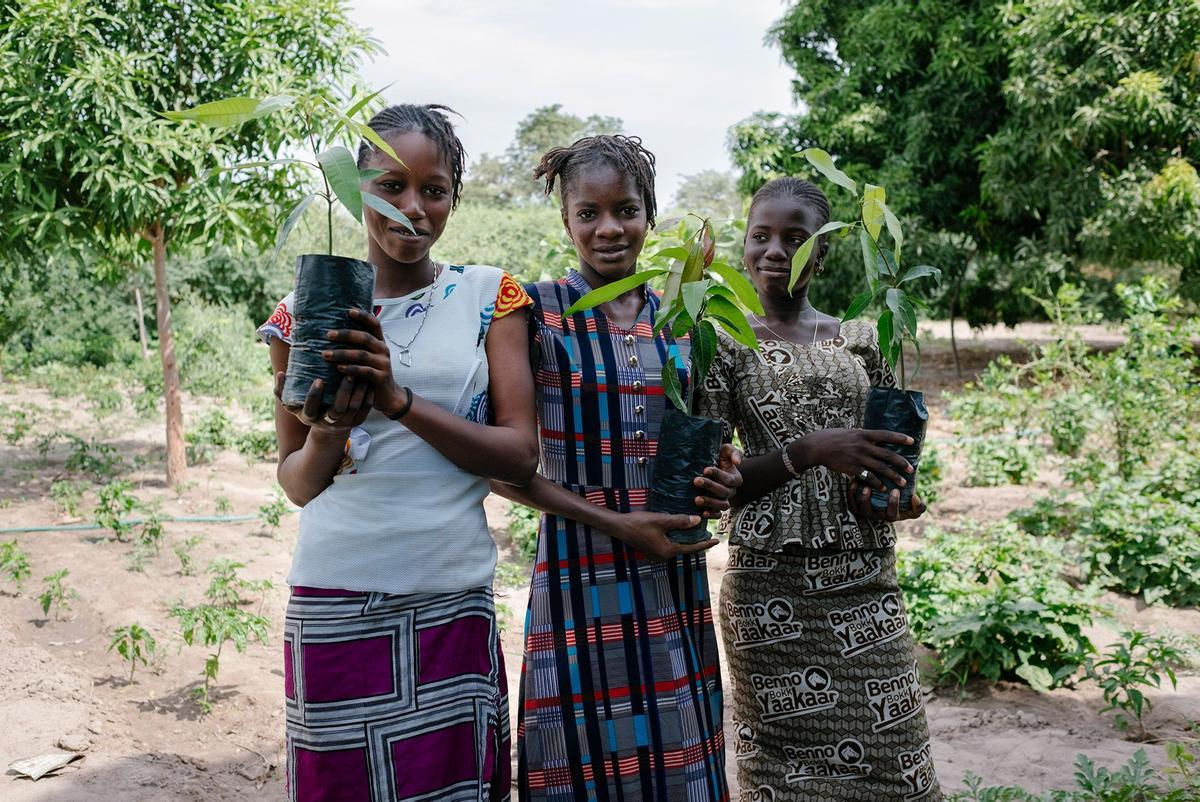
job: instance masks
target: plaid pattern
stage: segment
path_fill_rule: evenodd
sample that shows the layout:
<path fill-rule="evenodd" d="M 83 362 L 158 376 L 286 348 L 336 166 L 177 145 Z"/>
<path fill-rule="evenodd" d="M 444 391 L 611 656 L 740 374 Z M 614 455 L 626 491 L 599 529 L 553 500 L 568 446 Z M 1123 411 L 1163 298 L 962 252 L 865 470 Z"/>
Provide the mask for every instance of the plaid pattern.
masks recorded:
<path fill-rule="evenodd" d="M 509 799 L 511 775 L 506 683 L 490 587 L 449 594 L 393 594 L 295 587 L 287 609 L 284 642 L 284 668 L 289 799 L 293 802 L 340 800 L 344 802 L 502 802 Z"/>
<path fill-rule="evenodd" d="M 542 522 L 526 623 L 518 728 L 518 787 L 521 800 L 654 800 L 658 802 L 724 802 L 729 798 L 724 773 L 722 694 L 704 556 L 654 563 L 624 544 L 572 520 L 545 515 Z M 543 475 L 597 504 L 624 511 L 645 505 L 664 405 L 660 376 L 662 365 L 673 353 L 683 365 L 688 343 L 651 333 L 659 299 L 648 291 L 644 309 L 632 330 L 617 329 L 597 310 L 563 318 L 562 312 L 591 288 L 574 270 L 564 280 L 527 286 L 534 301 L 534 342 Z"/>

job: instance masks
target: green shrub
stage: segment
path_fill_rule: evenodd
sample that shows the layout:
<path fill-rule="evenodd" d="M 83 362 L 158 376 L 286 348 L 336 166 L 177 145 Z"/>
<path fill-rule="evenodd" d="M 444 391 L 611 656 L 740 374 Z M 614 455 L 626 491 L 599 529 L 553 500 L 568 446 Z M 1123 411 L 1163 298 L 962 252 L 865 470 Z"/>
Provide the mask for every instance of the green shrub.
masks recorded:
<path fill-rule="evenodd" d="M 197 419 L 185 434 L 189 462 L 194 463 L 210 462 L 222 450 L 231 446 L 234 438 L 232 421 L 222 409 L 212 409 Z"/>
<path fill-rule="evenodd" d="M 519 553 L 527 560 L 536 558 L 538 533 L 540 522 L 540 513 L 533 509 L 513 502 L 510 507 L 508 515 L 509 519 L 509 532 L 513 542 Z"/>
<path fill-rule="evenodd" d="M 1018 440 L 1001 436 L 968 440 L 963 446 L 968 466 L 967 485 L 977 487 L 990 487 L 1008 484 L 1022 485 L 1032 483 L 1037 477 L 1037 455 L 1035 449 Z"/>
<path fill-rule="evenodd" d="M 1065 563 L 1060 544 L 1026 535 L 1009 522 L 958 531 L 933 531 L 918 550 L 900 554 L 899 576 L 914 639 L 939 651 L 941 679 L 952 679 L 962 684 L 977 676 L 988 680 L 1019 679 L 1040 690 L 1062 685 L 1075 675 L 1095 648 L 1081 630 L 1092 623 L 1094 604 L 1091 595 L 1071 587 L 1061 576 Z"/>
<path fill-rule="evenodd" d="M 927 442 L 923 450 L 919 466 L 918 482 L 916 492 L 923 501 L 929 506 L 933 506 L 941 497 L 943 493 L 945 480 L 945 469 L 940 451 L 936 446 Z"/>
<path fill-rule="evenodd" d="M 28 556 L 20 547 L 16 539 L 5 542 L 0 542 L 0 574 L 6 575 L 8 580 L 15 586 L 17 593 L 21 591 L 24 581 L 31 575 L 31 568 Z"/>
<path fill-rule="evenodd" d="M 206 659 L 203 671 L 204 685 L 193 690 L 192 694 L 203 712 L 211 711 L 210 684 L 216 681 L 219 673 L 219 660 L 224 643 L 231 642 L 237 652 L 243 653 L 252 639 L 266 645 L 269 621 L 262 617 L 231 606 L 198 605 L 191 607 L 176 605 L 169 615 L 179 620 L 181 638 L 189 646 L 197 643 L 215 649 Z"/>
<path fill-rule="evenodd" d="M 129 482 L 117 480 L 106 485 L 98 492 L 98 502 L 94 512 L 94 519 L 97 525 L 111 532 L 114 538 L 119 541 L 125 541 L 134 526 L 126 520 L 132 512 L 138 508 L 138 500 L 132 493 L 132 486 Z"/>
<path fill-rule="evenodd" d="M 1106 705 L 1100 712 L 1119 711 L 1114 718 L 1118 729 L 1125 730 L 1135 724 L 1138 738 L 1144 739 L 1146 735 L 1143 717 L 1153 706 L 1141 688 L 1160 688 L 1164 675 L 1174 689 L 1177 682 L 1175 669 L 1186 661 L 1186 653 L 1176 640 L 1134 631 L 1121 632 L 1122 640 L 1108 649 L 1096 659 L 1089 659 L 1086 669 L 1086 677 L 1100 686 Z"/>

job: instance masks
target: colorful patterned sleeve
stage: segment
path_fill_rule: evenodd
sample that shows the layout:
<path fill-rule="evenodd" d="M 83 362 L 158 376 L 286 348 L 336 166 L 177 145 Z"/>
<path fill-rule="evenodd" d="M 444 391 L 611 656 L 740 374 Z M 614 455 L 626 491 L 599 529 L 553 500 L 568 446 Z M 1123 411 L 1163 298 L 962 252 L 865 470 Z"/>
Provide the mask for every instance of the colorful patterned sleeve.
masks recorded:
<path fill-rule="evenodd" d="M 293 294 L 289 293 L 284 299 L 280 301 L 272 315 L 257 329 L 257 333 L 264 342 L 269 345 L 272 338 L 278 338 L 289 345 L 292 343 L 291 336 L 293 321 L 292 309 L 293 303 Z"/>
<path fill-rule="evenodd" d="M 508 273 L 504 272 L 498 288 L 493 321 L 504 317 L 513 312 L 532 305 L 532 299 L 519 283 Z"/>

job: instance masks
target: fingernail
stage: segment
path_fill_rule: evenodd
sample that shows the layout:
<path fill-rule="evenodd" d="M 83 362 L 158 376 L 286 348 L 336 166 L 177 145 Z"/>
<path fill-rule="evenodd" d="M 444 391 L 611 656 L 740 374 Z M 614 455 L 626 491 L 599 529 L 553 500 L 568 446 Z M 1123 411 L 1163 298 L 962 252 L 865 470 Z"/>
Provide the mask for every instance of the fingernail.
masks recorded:
<path fill-rule="evenodd" d="M 327 360 L 332 358 L 332 352 L 328 350 L 322 352 L 322 357 Z"/>
<path fill-rule="evenodd" d="M 337 334 L 337 330 L 328 330 L 327 333 L 327 339 L 336 339 Z"/>
<path fill-rule="evenodd" d="M 907 482 L 904 478 L 900 478 L 899 484 L 901 487 L 906 486 Z"/>

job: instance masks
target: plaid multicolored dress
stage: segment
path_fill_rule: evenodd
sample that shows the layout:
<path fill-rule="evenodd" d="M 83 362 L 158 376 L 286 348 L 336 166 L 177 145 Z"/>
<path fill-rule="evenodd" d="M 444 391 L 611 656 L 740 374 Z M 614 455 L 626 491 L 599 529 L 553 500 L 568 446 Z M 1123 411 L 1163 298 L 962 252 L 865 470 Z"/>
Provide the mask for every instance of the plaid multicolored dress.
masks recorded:
<path fill-rule="evenodd" d="M 518 787 L 521 800 L 643 800 L 661 802 L 723 802 L 729 798 L 724 770 L 721 682 L 704 557 L 652 561 L 623 543 L 573 520 L 543 516 L 526 622 L 518 728 Z M 565 279 L 526 286 L 534 302 L 536 380 L 543 475 L 595 503 L 625 512 L 646 505 L 664 403 L 660 379 L 661 365 L 674 353 L 683 365 L 689 344 L 651 333 L 659 300 L 648 290 L 644 309 L 631 330 L 618 329 L 598 309 L 564 318 L 562 312 L 592 288 L 573 270 Z"/>

